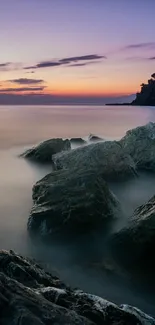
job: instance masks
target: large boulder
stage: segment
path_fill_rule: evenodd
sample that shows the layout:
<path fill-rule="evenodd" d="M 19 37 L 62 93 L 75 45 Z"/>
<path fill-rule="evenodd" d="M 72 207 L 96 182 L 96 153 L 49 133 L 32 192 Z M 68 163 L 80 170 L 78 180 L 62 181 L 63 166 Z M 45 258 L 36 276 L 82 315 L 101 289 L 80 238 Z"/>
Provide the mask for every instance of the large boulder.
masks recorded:
<path fill-rule="evenodd" d="M 147 203 L 143 205 L 136 209 L 133 215 L 129 220 L 127 226 L 119 231 L 115 234 L 112 241 L 114 245 L 114 249 L 116 250 L 119 257 L 121 258 L 122 262 L 129 266 L 132 269 L 137 270 L 141 269 L 141 274 L 147 271 L 152 273 L 154 273 L 155 269 L 154 249 L 155 245 L 155 196 L 153 196 Z"/>
<path fill-rule="evenodd" d="M 89 232 L 90 229 L 94 229 L 100 227 L 103 223 L 106 224 L 120 212 L 120 204 L 116 198 L 109 189 L 104 180 L 103 174 L 99 170 L 95 171 L 90 169 L 86 170 L 79 169 L 75 169 L 71 173 L 70 170 L 62 170 L 56 171 L 46 176 L 35 185 L 33 189 L 33 197 L 34 203 L 28 223 L 28 229 L 35 230 L 43 235 L 51 234 L 51 233 L 59 231 L 76 232 Z"/>
<path fill-rule="evenodd" d="M 15 252 L 0 251 L 0 324 L 3 325 L 57 325 L 109 325 L 155 325 L 155 319 L 136 308 L 126 305 L 117 306 L 117 305 L 94 295 L 85 293 L 79 290 L 74 290 L 62 284 L 60 280 L 47 273 L 38 265 L 33 261 L 22 257 L 14 253 Z"/>
<path fill-rule="evenodd" d="M 124 149 L 133 159 L 139 169 L 142 169 L 151 170 L 155 171 L 155 123 L 150 122 L 144 126 L 141 126 L 131 130 L 127 131 L 126 135 L 122 138 L 120 142 Z"/>
<path fill-rule="evenodd" d="M 44 141 L 38 145 L 35 146 L 30 149 L 26 150 L 22 155 L 24 157 L 38 162 L 45 163 L 50 163 L 52 160 L 52 156 L 57 153 L 63 151 L 65 151 L 71 149 L 70 141 L 68 140 L 64 140 L 60 138 L 56 138 L 58 139 L 51 139 Z"/>
<path fill-rule="evenodd" d="M 116 179 L 118 180 L 133 176 L 136 174 L 135 164 L 134 164 L 133 160 L 130 155 L 125 153 L 119 142 L 115 141 L 107 141 L 103 142 L 95 143 L 79 148 L 73 150 L 69 152 L 63 153 L 58 154 L 53 156 L 53 160 L 55 165 L 57 169 L 61 169 L 61 168 L 73 170 L 75 167 L 81 169 L 88 169 L 92 168 L 94 170 L 100 170 L 106 180 L 112 180 Z"/>

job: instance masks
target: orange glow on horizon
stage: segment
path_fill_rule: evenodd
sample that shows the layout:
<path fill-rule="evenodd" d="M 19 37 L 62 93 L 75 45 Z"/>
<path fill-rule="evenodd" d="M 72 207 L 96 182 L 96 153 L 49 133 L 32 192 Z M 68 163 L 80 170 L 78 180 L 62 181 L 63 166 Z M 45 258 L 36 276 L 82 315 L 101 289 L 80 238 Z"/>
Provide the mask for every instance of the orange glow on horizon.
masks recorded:
<path fill-rule="evenodd" d="M 16 90 L 8 91 L 3 90 L 5 94 L 26 95 L 36 94 L 61 96 L 66 96 L 75 97 L 73 96 L 83 97 L 87 96 L 92 97 L 116 97 L 130 95 L 136 93 L 139 89 L 135 86 L 137 85 L 130 85 L 111 84 L 108 82 L 104 84 L 98 82 L 96 83 L 91 82 L 89 79 L 87 83 L 84 79 L 80 82 L 76 80 L 72 83 L 70 82 L 62 83 L 58 83 L 58 81 L 54 88 L 50 83 L 44 90 L 40 91 L 33 91 L 33 87 L 31 91 L 16 91 L 17 86 L 11 85 L 9 84 L 11 83 L 1 83 L 1 87 L 0 88 L 2 94 L 2 90 L 8 88 L 14 89 Z M 18 88 L 22 88 L 24 86 L 20 85 L 22 86 L 18 86 Z"/>

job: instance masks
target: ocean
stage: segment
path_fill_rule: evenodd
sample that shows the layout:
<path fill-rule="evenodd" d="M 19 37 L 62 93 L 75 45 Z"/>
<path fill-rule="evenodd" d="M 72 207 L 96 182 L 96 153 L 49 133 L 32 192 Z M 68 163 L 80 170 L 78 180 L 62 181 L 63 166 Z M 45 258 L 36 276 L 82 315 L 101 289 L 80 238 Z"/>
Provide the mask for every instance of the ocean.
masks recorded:
<path fill-rule="evenodd" d="M 83 237 L 77 246 L 71 243 L 65 245 L 60 242 L 53 242 L 49 244 L 32 240 L 27 231 L 27 221 L 32 205 L 32 188 L 35 182 L 53 170 L 51 166 L 42 166 L 26 161 L 18 156 L 26 149 L 46 139 L 57 137 L 67 138 L 76 137 L 82 137 L 87 139 L 90 133 L 97 135 L 109 140 L 119 139 L 124 135 L 127 130 L 146 123 L 150 121 L 155 122 L 155 108 L 151 107 L 109 106 L 21 106 L 0 106 L 0 249 L 12 249 L 21 254 L 34 258 L 56 274 L 60 276 L 62 280 L 75 287 L 79 287 L 84 290 L 94 293 L 119 304 L 124 303 L 135 305 L 148 313 L 154 313 L 154 302 L 155 296 L 149 290 L 145 291 L 143 287 L 134 287 L 128 278 L 123 275 L 119 280 L 114 277 L 110 274 L 102 274 L 102 270 L 91 267 L 97 255 L 102 259 L 102 242 L 95 242 L 94 238 L 90 241 Z M 155 192 L 155 176 L 143 173 L 140 178 L 128 181 L 127 183 L 117 185 L 111 184 L 111 188 L 121 201 L 124 212 L 124 219 L 122 225 L 128 216 L 132 214 L 135 208 L 149 199 Z"/>

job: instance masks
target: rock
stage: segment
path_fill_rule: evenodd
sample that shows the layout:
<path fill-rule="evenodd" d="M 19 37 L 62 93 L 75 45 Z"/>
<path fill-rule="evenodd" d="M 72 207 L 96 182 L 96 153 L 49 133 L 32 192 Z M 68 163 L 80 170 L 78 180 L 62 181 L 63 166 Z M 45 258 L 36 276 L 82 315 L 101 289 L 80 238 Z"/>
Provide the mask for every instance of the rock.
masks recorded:
<path fill-rule="evenodd" d="M 14 253 L 15 252 L 0 251 L 0 306 L 1 310 L 0 315 L 0 324 L 3 325 L 84 325 L 138 325 L 155 325 L 155 321 L 151 316 L 147 315 L 138 309 L 127 305 L 118 306 L 99 297 L 84 292 L 79 290 L 74 290 L 64 285 L 63 288 L 59 279 L 56 280 L 51 274 L 47 273 L 38 265 L 33 261 L 22 257 Z M 20 268 L 25 276 L 20 276 Z M 31 282 L 27 281 L 27 278 L 31 278 Z"/>
<path fill-rule="evenodd" d="M 38 145 L 27 150 L 22 155 L 23 157 L 39 162 L 44 163 L 48 163 L 52 161 L 52 156 L 57 153 L 63 151 L 65 151 L 71 149 L 70 141 L 68 140 L 64 140 L 60 138 L 56 138 L 58 139 L 50 139 L 43 142 Z"/>
<path fill-rule="evenodd" d="M 21 256 L 16 254 L 14 251 L 10 250 L 10 252 L 1 249 L 0 254 L 0 272 L 4 273 L 7 276 L 15 280 L 28 287 L 35 288 L 41 287 L 44 286 L 49 286 L 56 287 L 62 289 L 67 287 L 56 277 L 51 275 L 43 270 L 34 260 L 25 258 Z"/>
<path fill-rule="evenodd" d="M 70 170 L 60 170 L 52 173 L 46 176 L 35 185 L 33 189 L 33 197 L 34 203 L 28 223 L 28 229 L 32 231 L 36 231 L 42 235 L 51 234 L 58 231 L 73 233 L 89 232 L 89 230 L 95 229 L 115 218 L 118 213 L 120 213 L 120 204 L 116 198 L 109 189 L 102 174 L 99 170 L 94 171 L 90 169 L 86 170 L 79 169 L 75 169 L 71 173 Z"/>
<path fill-rule="evenodd" d="M 149 79 L 147 84 L 142 83 L 141 88 L 141 90 L 138 94 L 137 92 L 136 98 L 132 103 L 132 105 L 149 106 L 155 106 L 155 74 L 154 72 L 151 76 L 151 79 Z"/>
<path fill-rule="evenodd" d="M 119 180 L 136 175 L 136 171 L 135 164 L 133 160 L 129 154 L 124 152 L 122 147 L 119 142 L 115 141 L 107 141 L 105 142 L 94 143 L 83 147 L 77 148 L 69 152 L 61 153 L 53 156 L 53 160 L 56 168 L 59 169 L 63 168 L 73 170 L 75 167 L 82 170 L 91 168 L 95 171 L 96 170 L 100 170 L 106 180 Z"/>
<path fill-rule="evenodd" d="M 92 142 L 96 142 L 103 141 L 105 140 L 95 135 L 91 134 L 90 134 L 88 138 L 89 141 Z"/>
<path fill-rule="evenodd" d="M 87 143 L 86 141 L 81 138 L 71 138 L 70 140 L 71 144 L 76 145 L 83 145 Z"/>
<path fill-rule="evenodd" d="M 0 273 L 0 305 L 1 309 L 0 318 L 0 324 L 3 325 L 50 325 L 93 325 L 94 323 L 90 321 L 86 318 L 79 315 L 73 311 L 62 307 L 53 302 L 53 303 L 44 298 L 44 297 L 39 291 L 37 292 L 33 289 L 24 286 L 18 282 L 9 278 L 2 273 Z"/>
<path fill-rule="evenodd" d="M 154 250 L 155 244 L 155 196 L 153 196 L 147 203 L 143 205 L 136 209 L 133 215 L 129 220 L 127 226 L 115 234 L 113 240 L 114 249 L 116 249 L 123 263 L 129 266 L 134 270 L 138 269 L 142 272 L 140 274 L 147 272 L 154 272 L 155 270 Z"/>
<path fill-rule="evenodd" d="M 150 122 L 144 126 L 141 126 L 131 130 L 127 131 L 126 135 L 122 138 L 120 142 L 124 149 L 133 159 L 135 163 L 139 169 L 143 169 L 155 171 L 155 123 Z"/>

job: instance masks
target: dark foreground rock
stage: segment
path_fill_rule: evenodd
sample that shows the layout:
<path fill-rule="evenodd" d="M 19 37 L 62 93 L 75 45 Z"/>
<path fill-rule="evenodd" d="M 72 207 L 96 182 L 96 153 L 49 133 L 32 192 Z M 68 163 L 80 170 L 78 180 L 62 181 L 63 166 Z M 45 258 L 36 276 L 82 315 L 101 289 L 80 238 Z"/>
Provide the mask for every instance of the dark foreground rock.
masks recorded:
<path fill-rule="evenodd" d="M 71 144 L 76 145 L 83 145 L 87 143 L 84 139 L 80 138 L 71 138 L 70 140 Z"/>
<path fill-rule="evenodd" d="M 70 141 L 68 140 L 64 140 L 60 138 L 56 138 L 58 139 L 50 139 L 41 143 L 38 145 L 27 150 L 21 155 L 24 157 L 38 162 L 45 163 L 50 163 L 52 160 L 52 156 L 57 153 L 63 151 L 65 151 L 71 149 Z"/>
<path fill-rule="evenodd" d="M 154 250 L 155 244 L 155 195 L 145 204 L 136 209 L 132 217 L 130 218 L 127 226 L 114 235 L 113 241 L 114 247 L 117 251 L 121 258 L 123 263 L 127 264 L 131 269 L 135 269 L 141 270 L 141 274 L 143 273 L 150 272 L 154 274 L 155 268 Z"/>
<path fill-rule="evenodd" d="M 124 138 L 122 138 L 120 142 L 124 149 L 133 159 L 135 163 L 139 169 L 144 169 L 148 170 L 155 171 L 155 123 L 151 122 L 147 124 L 128 131 L 127 132 Z"/>
<path fill-rule="evenodd" d="M 95 142 L 104 141 L 104 139 L 95 135 L 91 134 L 90 134 L 88 138 L 89 141 L 91 142 Z"/>
<path fill-rule="evenodd" d="M 120 204 L 116 198 L 109 189 L 101 172 L 89 169 L 87 170 L 75 169 L 71 173 L 70 170 L 60 170 L 52 173 L 46 176 L 35 185 L 33 189 L 33 197 L 34 203 L 28 223 L 28 229 L 31 230 L 36 231 L 42 235 L 47 235 L 59 231 L 74 233 L 88 232 L 108 223 L 114 218 L 120 214 Z"/>
<path fill-rule="evenodd" d="M 136 308 L 126 305 L 118 306 L 94 295 L 85 293 L 79 290 L 73 290 L 65 285 L 57 278 L 47 273 L 38 265 L 34 261 L 26 259 L 21 256 L 15 254 L 14 252 L 0 251 L 0 324 L 3 325 L 96 325 L 154 325 L 155 321 L 152 317 L 145 314 Z"/>
<path fill-rule="evenodd" d="M 82 147 L 69 151 L 71 152 L 61 153 L 53 156 L 53 160 L 55 165 L 57 169 L 62 169 L 60 168 L 69 169 L 71 173 L 73 169 L 78 168 L 82 170 L 91 168 L 95 171 L 96 170 L 101 172 L 106 180 L 116 180 L 114 179 L 120 180 L 129 177 L 133 177 L 136 173 L 135 164 L 133 160 L 129 154 L 124 152 L 122 147 L 119 142 L 115 141 L 107 141 L 103 142 L 95 143 Z"/>

